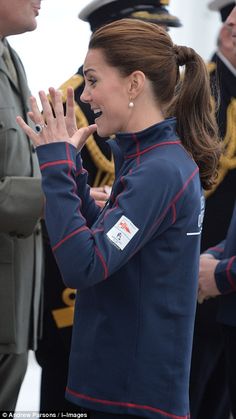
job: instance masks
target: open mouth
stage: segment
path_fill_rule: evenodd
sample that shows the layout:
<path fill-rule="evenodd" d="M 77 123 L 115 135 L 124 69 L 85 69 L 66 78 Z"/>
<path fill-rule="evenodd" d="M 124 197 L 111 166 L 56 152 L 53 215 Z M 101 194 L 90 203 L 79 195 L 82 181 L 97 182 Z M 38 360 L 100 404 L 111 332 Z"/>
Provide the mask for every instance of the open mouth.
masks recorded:
<path fill-rule="evenodd" d="M 102 111 L 99 109 L 94 109 L 93 111 L 95 119 L 99 118 L 102 114 Z"/>

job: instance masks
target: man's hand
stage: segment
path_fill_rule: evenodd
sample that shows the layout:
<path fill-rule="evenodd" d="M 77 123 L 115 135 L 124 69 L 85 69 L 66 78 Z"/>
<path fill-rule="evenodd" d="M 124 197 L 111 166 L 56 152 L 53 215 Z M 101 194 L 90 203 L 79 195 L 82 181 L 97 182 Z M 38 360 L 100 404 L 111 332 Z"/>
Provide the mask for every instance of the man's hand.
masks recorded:
<path fill-rule="evenodd" d="M 97 204 L 98 205 L 103 208 L 106 202 L 109 198 L 111 190 L 111 187 L 110 187 L 106 185 L 102 187 L 92 187 L 90 190 L 90 194 L 95 200 Z"/>
<path fill-rule="evenodd" d="M 211 255 L 204 254 L 200 256 L 200 258 L 199 279 L 198 298 L 198 303 L 202 303 L 205 300 L 209 299 L 209 298 L 218 296 L 220 293 L 217 287 L 215 279 L 215 269 L 219 262 L 220 261 L 216 259 Z"/>

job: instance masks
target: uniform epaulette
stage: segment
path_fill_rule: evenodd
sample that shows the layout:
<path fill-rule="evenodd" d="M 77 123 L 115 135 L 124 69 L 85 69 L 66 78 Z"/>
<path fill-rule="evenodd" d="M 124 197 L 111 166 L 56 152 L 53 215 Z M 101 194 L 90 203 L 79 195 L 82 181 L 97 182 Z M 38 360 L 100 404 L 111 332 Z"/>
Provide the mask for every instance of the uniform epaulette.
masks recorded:
<path fill-rule="evenodd" d="M 216 70 L 216 63 L 214 62 L 209 62 L 205 64 L 207 65 L 206 66 L 209 74 L 213 73 L 212 72 Z"/>

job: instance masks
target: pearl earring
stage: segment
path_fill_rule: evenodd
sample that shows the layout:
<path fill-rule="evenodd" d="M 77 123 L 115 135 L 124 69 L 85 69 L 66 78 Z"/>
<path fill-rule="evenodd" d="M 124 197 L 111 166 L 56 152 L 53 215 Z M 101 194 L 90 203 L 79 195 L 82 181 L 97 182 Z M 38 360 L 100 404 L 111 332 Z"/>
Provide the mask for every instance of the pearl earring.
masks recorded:
<path fill-rule="evenodd" d="M 134 106 L 134 104 L 131 100 L 128 105 L 129 108 L 133 108 Z"/>

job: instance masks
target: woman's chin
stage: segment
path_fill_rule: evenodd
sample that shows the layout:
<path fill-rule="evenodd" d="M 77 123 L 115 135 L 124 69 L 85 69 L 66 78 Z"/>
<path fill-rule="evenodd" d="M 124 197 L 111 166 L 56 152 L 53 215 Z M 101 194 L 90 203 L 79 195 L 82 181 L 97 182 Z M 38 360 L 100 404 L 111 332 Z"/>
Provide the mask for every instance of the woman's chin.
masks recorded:
<path fill-rule="evenodd" d="M 108 137 L 112 135 L 109 131 L 101 128 L 102 127 L 97 126 L 97 134 L 101 137 L 103 138 Z"/>

